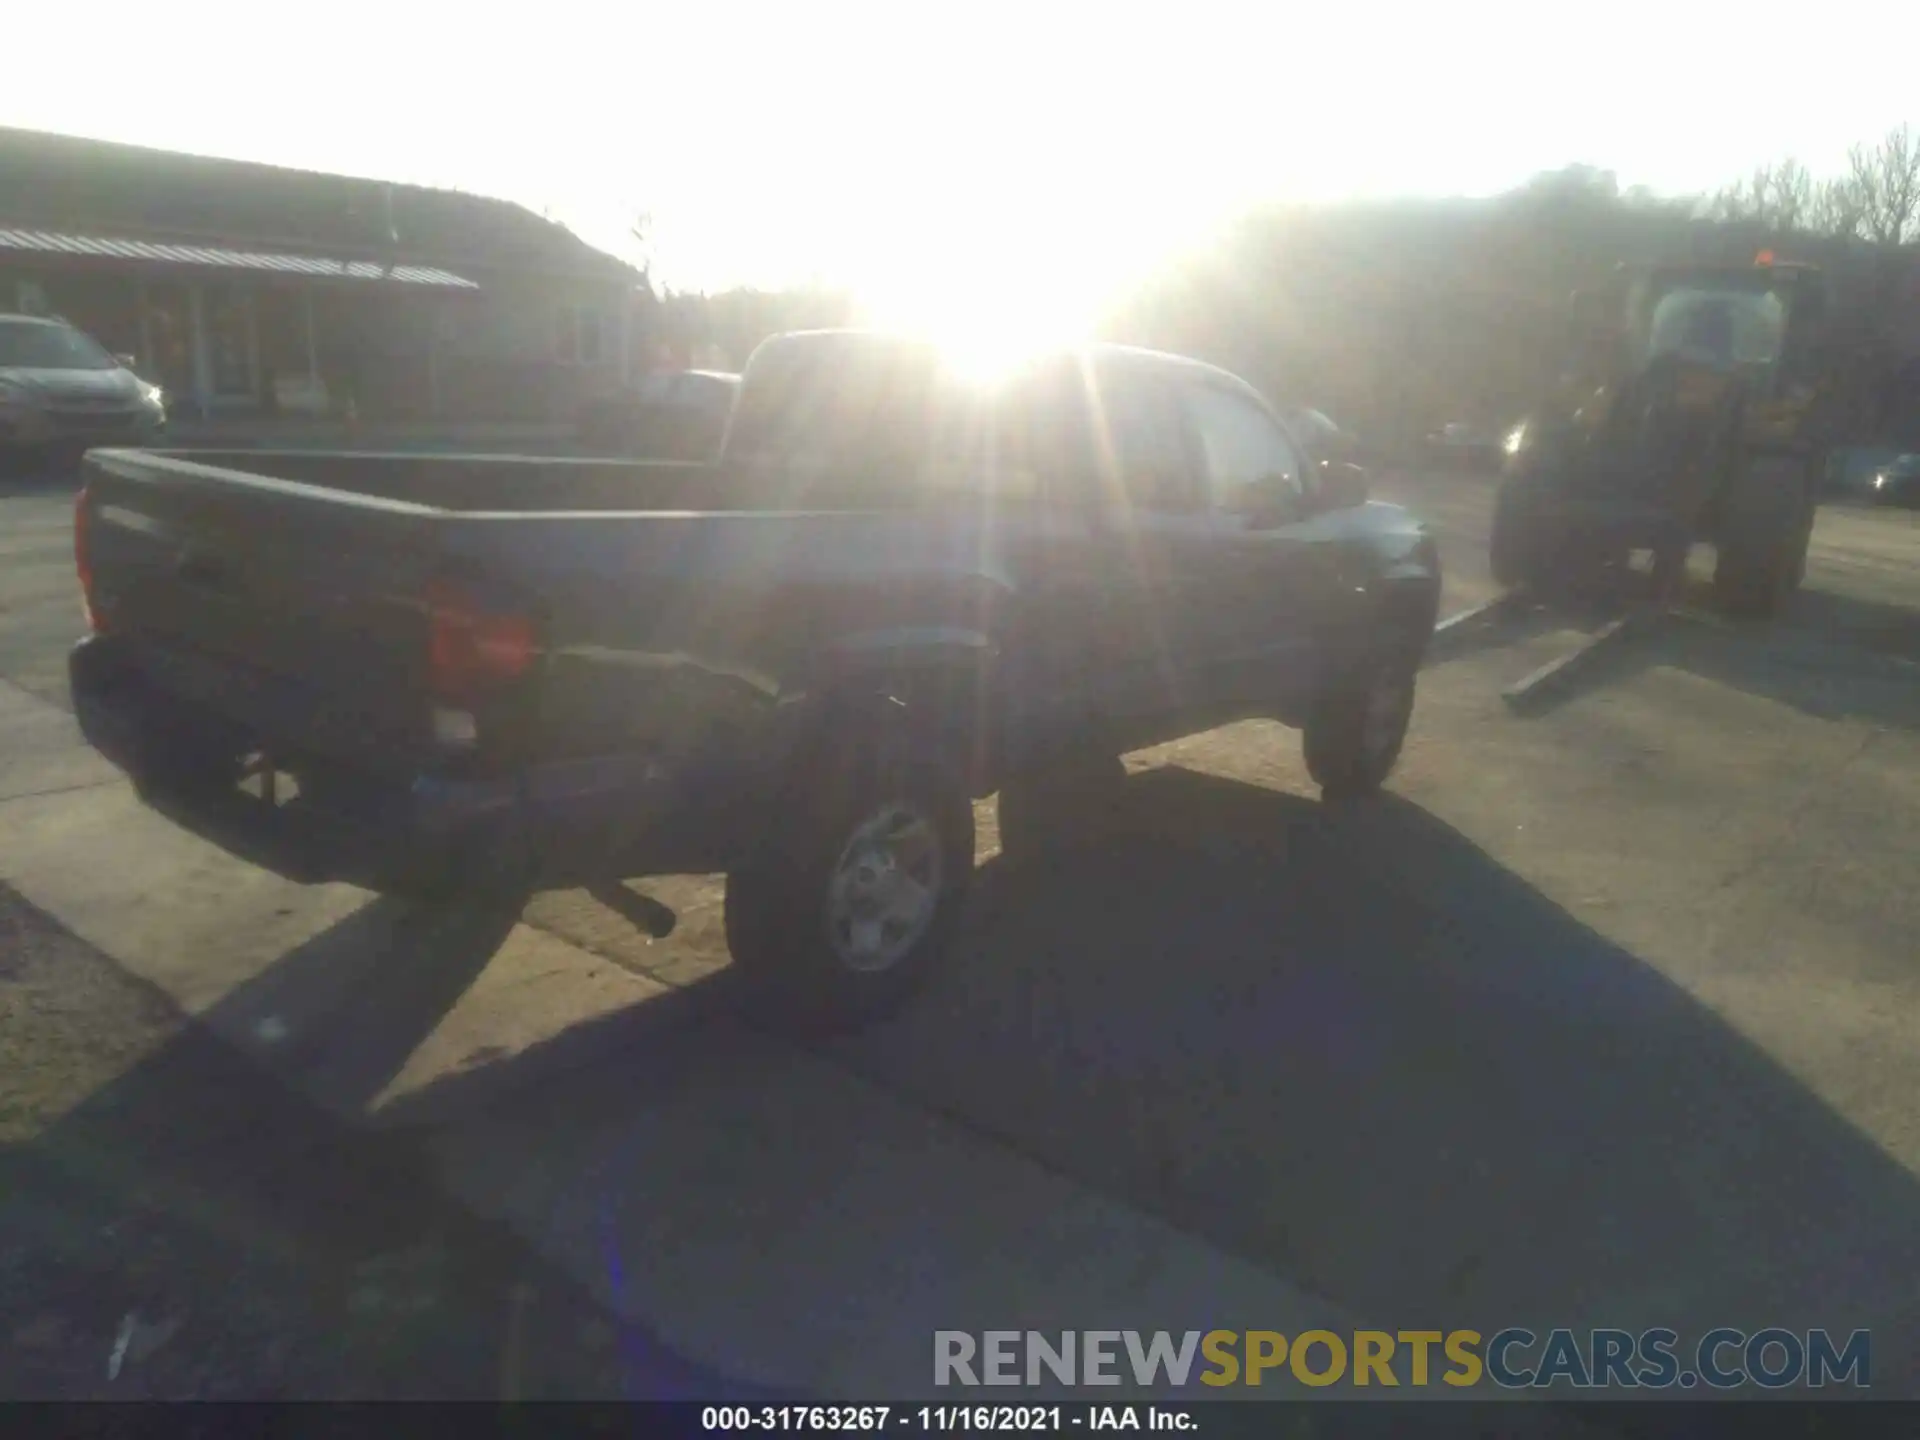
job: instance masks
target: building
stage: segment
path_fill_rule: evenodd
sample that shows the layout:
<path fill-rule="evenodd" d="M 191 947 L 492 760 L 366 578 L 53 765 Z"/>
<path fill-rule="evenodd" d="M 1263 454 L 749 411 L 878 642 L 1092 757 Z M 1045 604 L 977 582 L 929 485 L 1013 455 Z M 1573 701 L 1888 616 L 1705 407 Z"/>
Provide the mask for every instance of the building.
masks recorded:
<path fill-rule="evenodd" d="M 493 198 L 0 127 L 0 308 L 62 315 L 114 352 L 134 356 L 142 373 L 165 388 L 176 413 L 357 415 L 362 420 L 567 420 L 580 402 L 647 368 L 643 340 L 653 297 L 641 272 L 517 204 Z"/>

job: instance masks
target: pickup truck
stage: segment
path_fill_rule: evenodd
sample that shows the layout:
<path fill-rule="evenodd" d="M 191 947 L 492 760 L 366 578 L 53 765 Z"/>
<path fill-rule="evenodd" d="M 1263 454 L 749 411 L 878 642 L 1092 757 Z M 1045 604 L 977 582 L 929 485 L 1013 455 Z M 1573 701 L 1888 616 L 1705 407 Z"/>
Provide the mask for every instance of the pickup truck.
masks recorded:
<path fill-rule="evenodd" d="M 1396 764 L 1438 602 L 1439 566 L 1428 528 L 1402 509 L 1369 501 L 1354 467 L 1312 462 L 1252 387 L 1197 361 L 1113 346 L 1064 349 L 989 383 L 958 376 L 929 345 L 877 333 L 838 331 L 775 336 L 752 356 L 717 460 L 707 463 L 379 454 L 90 451 L 75 508 L 76 555 L 89 633 L 70 655 L 71 690 L 82 731 L 162 813 L 235 853 L 306 883 L 343 881 L 398 895 L 518 894 L 652 874 L 726 872 L 726 929 L 736 968 L 763 1014 L 795 1027 L 837 1029 L 883 1015 L 920 985 L 951 930 L 975 861 L 973 802 L 1000 793 L 1003 848 L 1016 864 L 1076 835 L 1076 806 L 1113 779 L 1124 752 L 1242 718 L 1271 717 L 1303 730 L 1306 766 L 1330 801 L 1373 792 Z"/>

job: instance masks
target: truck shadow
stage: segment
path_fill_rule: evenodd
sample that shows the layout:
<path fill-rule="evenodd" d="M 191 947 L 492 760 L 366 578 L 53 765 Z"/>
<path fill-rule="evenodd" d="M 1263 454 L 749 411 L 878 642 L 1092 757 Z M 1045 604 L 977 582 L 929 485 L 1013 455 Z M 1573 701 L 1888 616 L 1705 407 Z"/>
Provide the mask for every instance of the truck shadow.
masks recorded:
<path fill-rule="evenodd" d="M 1847 1324 L 1879 1266 L 1864 1254 L 1915 1256 L 1920 1239 L 1915 1181 L 1722 1020 L 1644 963 L 1570 916 L 1424 810 L 1392 797 L 1342 814 L 1285 794 L 1174 768 L 1134 778 L 1135 827 L 1082 860 L 1027 874 L 994 864 L 982 872 L 972 944 L 936 994 L 885 1029 L 846 1043 L 840 1053 L 872 1076 L 1369 1314 L 1465 1315 L 1495 1328 L 1518 1317 L 1650 1325 L 1709 1296 L 1726 1314 L 1777 1314 L 1796 1325 Z"/>
<path fill-rule="evenodd" d="M 1380 1322 L 1502 1326 L 1865 1326 L 1910 1304 L 1901 1287 L 1920 1254 L 1920 1192 L 1914 1178 L 1733 1027 L 1641 960 L 1576 920 L 1429 813 L 1393 797 L 1338 811 L 1267 789 L 1169 767 L 1131 778 L 1122 823 L 1079 856 L 1024 869 L 996 859 L 982 867 L 959 951 L 931 989 L 893 1021 L 812 1052 L 1056 1172 L 1125 1200 Z M 539 1079 L 502 1109 L 494 1077 L 452 1075 L 407 1103 L 417 1121 L 456 1115 L 486 1096 L 491 1117 L 517 1112 L 524 1127 L 561 1115 L 605 1137 L 589 1148 L 613 1152 L 635 1107 L 682 1062 L 766 1075 L 765 1042 L 725 1018 L 675 1033 L 631 1011 L 579 1026 L 500 1068 L 537 1066 Z M 672 1154 L 647 1153 L 643 1190 L 660 1232 L 701 1224 L 726 1198 L 695 1173 L 675 1177 Z M 793 1179 L 769 1156 L 739 1160 L 772 1195 Z M 1903 1358 L 1876 1356 L 1875 1390 L 1908 1384 Z"/>
<path fill-rule="evenodd" d="M 955 955 L 927 992 L 893 1021 L 807 1054 L 1252 1261 L 1381 1325 L 1530 1326 L 1869 1326 L 1901 1314 L 1920 1247 L 1920 1189 L 1910 1175 L 1754 1044 L 1652 968 L 1566 913 L 1434 816 L 1395 797 L 1334 810 L 1286 793 L 1170 767 L 1130 777 L 1118 822 L 1081 854 L 1043 865 L 984 864 Z M 748 1193 L 774 1226 L 795 1224 L 780 1196 L 818 1186 L 826 1165 L 843 1185 L 918 1162 L 821 1121 L 820 1133 L 730 1149 L 745 1087 L 793 1082 L 779 1045 L 733 1021 L 728 973 L 578 1026 L 515 1056 L 448 1074 L 382 1113 L 383 1127 L 316 1121 L 270 1085 L 229 1107 L 182 1111 L 174 1072 L 204 1063 L 182 1038 L 98 1092 L 42 1143 L 83 1167 L 124 1166 L 137 1153 L 195 1185 L 211 1170 L 254 1222 L 353 1259 L 395 1249 L 448 1222 L 438 1200 L 439 1137 L 462 1128 L 513 1174 L 577 1206 L 639 1211 L 628 1273 L 661 1263 L 643 1236 L 706 1233 Z M 237 991 L 211 1019 L 231 1035 L 272 1014 L 322 1013 L 329 1043 L 294 1036 L 266 1063 L 304 1084 L 323 1066 L 339 1105 L 371 1104 L 497 950 L 515 909 L 428 915 L 385 901 L 356 912 Z M 701 1393 L 694 1371 L 649 1339 L 644 1393 Z M 1873 1379 L 1882 1396 L 1911 1387 L 1909 1361 L 1882 1342 Z M 649 1129 L 643 1117 L 665 1097 L 679 1120 Z M 500 1226 L 477 1221 L 503 1256 L 515 1245 Z"/>

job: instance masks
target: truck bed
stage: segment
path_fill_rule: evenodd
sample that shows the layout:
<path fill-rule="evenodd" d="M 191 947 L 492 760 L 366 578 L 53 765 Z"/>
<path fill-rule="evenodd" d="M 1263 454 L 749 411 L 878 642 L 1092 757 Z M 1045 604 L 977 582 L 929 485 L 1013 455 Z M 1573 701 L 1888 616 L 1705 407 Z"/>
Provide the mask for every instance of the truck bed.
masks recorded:
<path fill-rule="evenodd" d="M 615 807 L 632 797 L 606 770 L 724 776 L 710 796 L 750 790 L 784 757 L 783 701 L 804 693 L 830 650 L 844 655 L 879 625 L 935 624 L 982 608 L 954 592 L 992 589 L 993 566 L 971 518 L 914 511 L 744 509 L 767 494 L 710 465 L 447 456 L 93 451 L 83 470 L 88 583 L 115 683 L 145 706 L 184 705 L 196 733 L 232 732 L 235 748 L 253 748 L 358 785 L 521 775 L 539 766 L 547 784 L 567 784 L 565 766 Z M 510 691 L 453 704 L 438 689 L 429 661 L 434 589 L 450 577 L 488 603 L 527 617 L 537 635 L 538 664 Z M 451 752 L 440 730 L 450 705 L 477 725 L 477 743 Z M 890 596 L 883 623 L 871 602 L 876 588 Z"/>
<path fill-rule="evenodd" d="M 707 463 L 477 455 L 204 449 L 111 452 L 115 474 L 165 475 L 181 481 L 195 471 L 219 471 L 218 483 L 253 482 L 282 495 L 302 486 L 319 488 L 334 496 L 351 495 L 457 513 L 596 512 L 738 508 L 745 501 L 737 486 L 724 485 L 717 467 Z"/>

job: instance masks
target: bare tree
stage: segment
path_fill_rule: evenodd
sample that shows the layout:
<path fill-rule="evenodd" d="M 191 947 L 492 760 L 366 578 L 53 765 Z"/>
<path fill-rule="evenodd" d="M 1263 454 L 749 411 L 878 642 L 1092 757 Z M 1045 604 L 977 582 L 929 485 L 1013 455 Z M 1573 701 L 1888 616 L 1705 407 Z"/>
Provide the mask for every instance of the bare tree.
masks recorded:
<path fill-rule="evenodd" d="M 1703 218 L 1722 223 L 1757 223 L 1771 182 L 1772 166 L 1758 166 L 1748 179 L 1731 184 L 1707 198 L 1702 208 Z"/>
<path fill-rule="evenodd" d="M 1711 198 L 1704 209 L 1706 217 L 1720 222 L 1749 225 L 1782 235 L 1794 233 L 1809 223 L 1817 192 L 1810 173 L 1800 161 L 1791 158 L 1781 162 L 1758 166 L 1745 181 L 1729 186 Z"/>
<path fill-rule="evenodd" d="M 1920 237 L 1920 140 L 1909 123 L 1889 131 L 1875 146 L 1856 145 L 1850 152 L 1850 182 L 1858 187 L 1862 210 L 1861 226 L 1867 238 L 1883 246 L 1894 247 Z"/>
<path fill-rule="evenodd" d="M 1861 187 L 1852 174 L 1820 182 L 1814 187 L 1807 213 L 1807 227 L 1822 237 L 1834 239 L 1852 239 L 1860 235 L 1865 213 L 1865 201 Z"/>
<path fill-rule="evenodd" d="M 1814 194 L 1814 184 L 1810 173 L 1800 161 L 1790 158 L 1773 168 L 1766 200 L 1766 219 L 1772 228 L 1783 234 L 1791 234 L 1806 225 Z"/>

